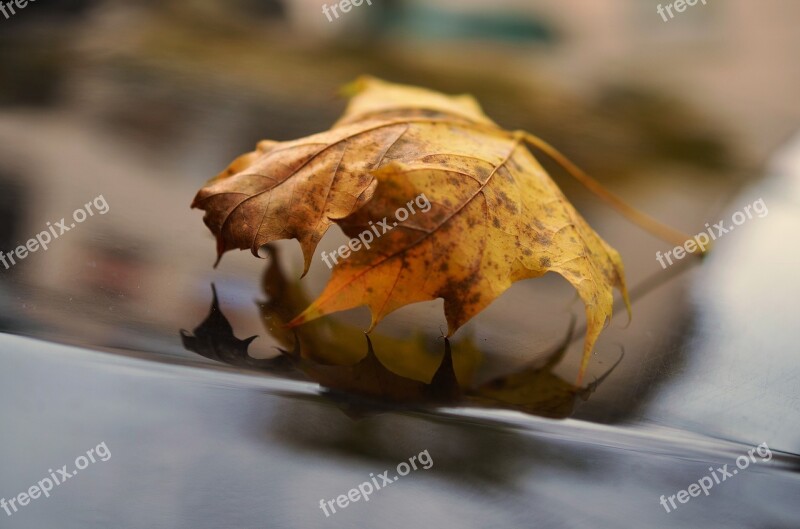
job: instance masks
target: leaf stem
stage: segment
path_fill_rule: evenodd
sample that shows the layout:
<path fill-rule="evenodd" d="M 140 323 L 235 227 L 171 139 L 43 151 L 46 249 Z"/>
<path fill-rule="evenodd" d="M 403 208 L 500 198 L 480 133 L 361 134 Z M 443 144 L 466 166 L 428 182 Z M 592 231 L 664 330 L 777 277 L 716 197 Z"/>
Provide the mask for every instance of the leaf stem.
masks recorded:
<path fill-rule="evenodd" d="M 674 229 L 627 204 L 624 200 L 607 190 L 596 180 L 590 176 L 549 143 L 534 135 L 524 131 L 519 131 L 515 134 L 520 134 L 529 145 L 543 152 L 557 163 L 579 182 L 599 198 L 604 201 L 624 216 L 648 232 L 665 241 L 676 246 L 683 246 L 686 240 L 691 240 L 691 236 Z M 699 251 L 691 252 L 702 255 L 706 252 L 698 248 Z"/>

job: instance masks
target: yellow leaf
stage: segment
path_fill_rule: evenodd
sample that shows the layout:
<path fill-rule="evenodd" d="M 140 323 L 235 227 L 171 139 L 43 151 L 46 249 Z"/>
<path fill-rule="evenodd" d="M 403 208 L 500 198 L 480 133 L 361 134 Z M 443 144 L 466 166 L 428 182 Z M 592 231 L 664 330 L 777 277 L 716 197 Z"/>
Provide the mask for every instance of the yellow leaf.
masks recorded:
<path fill-rule="evenodd" d="M 358 250 L 334 268 L 332 278 L 317 300 L 289 324 L 294 326 L 328 313 L 365 305 L 371 309 L 373 328 L 383 317 L 402 306 L 415 302 L 443 298 L 449 336 L 518 280 L 538 277 L 550 271 L 560 274 L 576 288 L 586 307 L 587 329 L 581 374 L 585 368 L 595 341 L 612 313 L 612 289 L 617 286 L 626 296 L 622 263 L 618 254 L 589 227 L 517 137 L 474 130 L 469 123 L 430 123 L 418 125 L 398 142 L 401 156 L 392 155 L 392 162 L 373 172 L 380 184 L 374 197 L 362 209 L 340 222 L 347 235 L 354 236 L 387 217 L 392 228 L 375 241 L 371 248 Z M 403 222 L 392 221 L 394 212 L 421 194 L 430 201 L 430 211 L 416 213 Z"/>
<path fill-rule="evenodd" d="M 426 89 L 392 84 L 364 76 L 345 89 L 353 97 L 344 115 L 331 130 L 290 142 L 261 141 L 256 150 L 241 157 L 198 192 L 192 206 L 206 210 L 204 221 L 217 238 L 218 256 L 232 248 L 249 249 L 256 255 L 261 246 L 277 239 L 296 238 L 302 246 L 307 271 L 319 240 L 334 221 L 352 238 L 387 218 L 391 228 L 368 248 L 363 248 L 336 266 L 330 282 L 317 300 L 288 324 L 296 326 L 332 312 L 367 304 L 372 314 L 372 328 L 391 311 L 414 302 L 443 298 L 450 336 L 515 282 L 554 271 L 572 284 L 585 304 L 587 328 L 579 379 L 586 368 L 596 340 L 612 313 L 612 291 L 618 287 L 630 311 L 620 256 L 589 227 L 527 148 L 528 143 L 552 156 L 585 185 L 636 222 L 673 241 L 681 236 L 624 204 L 543 141 L 527 133 L 504 131 L 486 116 L 472 96 L 448 96 Z M 406 220 L 393 220 L 396 209 L 411 204 L 421 194 L 429 201 L 430 209 L 416 212 Z"/>

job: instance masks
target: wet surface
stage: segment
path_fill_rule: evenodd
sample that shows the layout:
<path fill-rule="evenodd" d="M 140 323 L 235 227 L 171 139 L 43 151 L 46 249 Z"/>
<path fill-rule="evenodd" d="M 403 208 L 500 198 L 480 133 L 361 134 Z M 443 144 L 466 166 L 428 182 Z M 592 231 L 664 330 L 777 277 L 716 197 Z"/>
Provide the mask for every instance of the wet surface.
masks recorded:
<path fill-rule="evenodd" d="M 50 498 L 36 500 L 12 516 L 10 527 L 41 527 L 56 523 L 61 527 L 356 527 L 371 519 L 387 526 L 450 524 L 468 527 L 511 527 L 533 518 L 554 527 L 620 527 L 619 511 L 625 511 L 625 524 L 669 527 L 688 522 L 743 527 L 795 527 L 798 459 L 773 447 L 769 462 L 756 455 L 756 463 L 668 515 L 659 504 L 661 494 L 671 495 L 709 474 L 708 466 L 730 465 L 755 444 L 727 442 L 655 424 L 610 427 L 574 420 L 554 421 L 506 412 L 445 409 L 435 413 L 386 414 L 354 422 L 320 394 L 317 385 L 181 365 L 168 365 L 47 344 L 23 338 L 3 337 L 2 399 L 17 398 L 3 413 L 2 445 L 3 489 L 7 496 L 23 490 L 100 442 L 106 442 L 112 458 L 94 464 L 55 489 Z M 356 502 L 326 520 L 318 501 L 335 497 L 426 449 L 434 462 L 430 470 L 417 469 L 365 502 Z"/>

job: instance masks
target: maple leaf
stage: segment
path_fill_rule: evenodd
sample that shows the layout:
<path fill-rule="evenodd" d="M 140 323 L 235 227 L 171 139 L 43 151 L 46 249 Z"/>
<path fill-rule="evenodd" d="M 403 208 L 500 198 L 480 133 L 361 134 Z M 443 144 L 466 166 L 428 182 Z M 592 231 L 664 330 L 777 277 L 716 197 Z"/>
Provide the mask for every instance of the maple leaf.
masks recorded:
<path fill-rule="evenodd" d="M 192 205 L 205 210 L 204 222 L 217 237 L 218 257 L 231 248 L 250 249 L 255 256 L 262 245 L 278 239 L 295 238 L 301 243 L 306 273 L 318 241 L 334 221 L 351 237 L 386 217 L 421 193 L 430 198 L 431 209 L 404 222 L 334 268 L 330 282 L 316 301 L 288 324 L 293 327 L 332 312 L 367 304 L 372 314 L 370 330 L 387 314 L 409 303 L 444 298 L 448 337 L 518 280 L 538 277 L 550 271 L 560 274 L 576 288 L 585 305 L 587 329 L 579 375 L 580 380 L 600 332 L 612 315 L 613 289 L 618 287 L 630 313 L 621 257 L 588 226 L 527 148 L 528 143 L 547 153 L 593 191 L 641 225 L 680 245 L 686 238 L 626 206 L 543 141 L 527 133 L 504 131 L 486 116 L 471 96 L 448 96 L 420 88 L 395 85 L 364 76 L 346 89 L 353 97 L 343 117 L 328 131 L 290 142 L 261 142 L 255 152 L 242 156 L 198 192 Z"/>

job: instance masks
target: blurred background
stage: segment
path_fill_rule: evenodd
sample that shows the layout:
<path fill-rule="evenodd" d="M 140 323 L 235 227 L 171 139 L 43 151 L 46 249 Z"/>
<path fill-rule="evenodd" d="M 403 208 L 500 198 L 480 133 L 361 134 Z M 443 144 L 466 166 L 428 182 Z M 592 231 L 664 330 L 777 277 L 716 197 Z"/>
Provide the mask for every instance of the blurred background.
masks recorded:
<path fill-rule="evenodd" d="M 494 0 L 373 0 L 328 19 L 319 0 L 38 1 L 0 19 L 0 252 L 8 252 L 101 194 L 111 208 L 0 273 L 0 497 L 10 498 L 103 440 L 113 458 L 9 517 L 0 512 L 0 527 L 430 527 L 697 527 L 723 522 L 730 527 L 798 527 L 799 369 L 796 357 L 800 208 L 800 3 L 790 0 L 699 2 L 665 21 L 657 10 L 666 0 Z M 246 252 L 230 252 L 214 270 L 215 243 L 190 200 L 205 181 L 262 139 L 291 140 L 329 128 L 345 108 L 337 89 L 362 74 L 477 98 L 489 116 L 507 129 L 525 129 L 545 139 L 630 204 L 691 235 L 762 198 L 770 212 L 721 237 L 709 259 L 686 258 L 664 271 L 654 255 L 671 249 L 606 207 L 546 159 L 542 162 L 587 221 L 622 255 L 634 302 L 632 321 L 620 310 L 598 344 L 588 380 L 605 373 L 625 349 L 625 359 L 569 419 L 558 421 L 518 412 L 465 408 L 401 411 L 352 420 L 314 384 L 243 372 L 209 361 L 183 348 L 179 329 L 194 329 L 208 314 L 214 282 L 224 312 L 239 339 L 258 334 L 249 351 L 259 359 L 274 356 L 277 343 L 259 309 L 265 263 Z M 484 358 L 475 383 L 518 369 L 541 356 L 564 336 L 572 314 L 582 317 L 582 306 L 565 280 L 551 276 L 518 283 L 455 336 L 473 342 Z M 368 503 L 357 503 L 327 519 L 317 506 L 427 448 L 434 468 L 411 474 Z M 674 493 L 764 441 L 776 455 L 669 514 L 659 505 L 659 495 Z M 440 300 L 400 309 L 375 330 L 398 339 L 418 332 L 441 355 L 442 304 Z M 286 277 L 299 279 L 303 261 L 295 241 L 278 244 Z M 318 259 L 303 284 L 310 296 L 321 291 L 330 272 Z M 578 338 L 556 373 L 573 382 L 582 344 Z M 361 308 L 336 318 L 366 329 L 367 312 Z M 319 246 L 332 251 L 346 238 L 334 227 Z"/>

